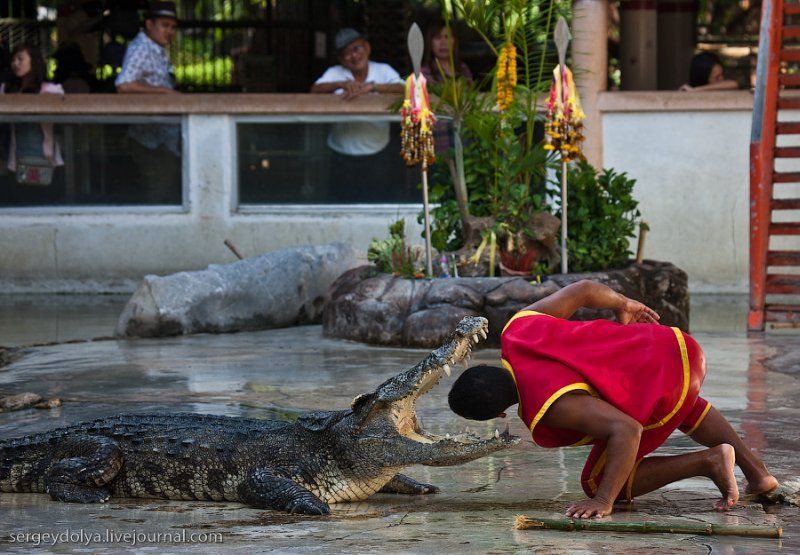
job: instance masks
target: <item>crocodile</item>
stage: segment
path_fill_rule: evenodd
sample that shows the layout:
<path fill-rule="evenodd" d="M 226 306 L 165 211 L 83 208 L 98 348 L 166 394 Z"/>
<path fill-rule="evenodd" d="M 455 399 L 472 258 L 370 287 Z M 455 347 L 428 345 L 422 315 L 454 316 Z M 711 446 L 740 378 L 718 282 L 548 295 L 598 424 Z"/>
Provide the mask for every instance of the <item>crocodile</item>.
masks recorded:
<path fill-rule="evenodd" d="M 330 514 L 330 504 L 366 499 L 376 493 L 422 494 L 438 492 L 438 488 L 398 473 L 410 465 L 448 466 L 464 463 L 510 447 L 520 441 L 506 430 L 483 439 L 467 431 L 439 436 L 424 430 L 416 414 L 416 402 L 445 376 L 457 362 L 467 366 L 472 348 L 487 335 L 487 320 L 480 317 L 465 317 L 443 343 L 413 367 L 385 381 L 372 392 L 356 396 L 348 410 L 306 412 L 293 422 L 183 413 L 126 414 L 99 419 L 20 438 L 0 441 L 0 492 L 47 493 L 55 501 L 86 503 L 104 502 L 113 497 L 125 497 L 242 502 L 248 506 L 314 515 Z"/>

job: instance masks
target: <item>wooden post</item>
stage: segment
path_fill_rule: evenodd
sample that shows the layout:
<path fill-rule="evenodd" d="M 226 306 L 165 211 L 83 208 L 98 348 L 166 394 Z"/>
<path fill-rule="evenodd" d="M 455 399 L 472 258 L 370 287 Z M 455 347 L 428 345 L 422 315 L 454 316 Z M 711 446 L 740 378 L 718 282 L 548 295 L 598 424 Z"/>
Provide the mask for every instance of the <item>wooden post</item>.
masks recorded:
<path fill-rule="evenodd" d="M 432 248 L 430 222 L 428 191 L 428 178 L 427 163 L 423 159 L 422 166 L 423 196 L 424 214 L 425 238 L 426 270 L 428 278 L 433 277 L 432 262 Z"/>
<path fill-rule="evenodd" d="M 561 198 L 562 210 L 561 233 L 561 270 L 562 274 L 568 273 L 568 260 L 567 237 L 568 217 L 567 204 L 568 206 L 567 193 L 567 162 L 562 160 Z"/>

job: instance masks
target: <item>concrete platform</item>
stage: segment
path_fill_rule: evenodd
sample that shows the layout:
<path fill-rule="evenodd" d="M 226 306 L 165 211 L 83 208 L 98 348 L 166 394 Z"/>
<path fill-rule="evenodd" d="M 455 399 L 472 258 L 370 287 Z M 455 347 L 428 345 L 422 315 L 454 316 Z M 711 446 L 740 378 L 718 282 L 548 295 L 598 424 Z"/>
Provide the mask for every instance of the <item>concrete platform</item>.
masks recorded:
<path fill-rule="evenodd" d="M 195 551 L 363 553 L 425 552 L 498 553 L 537 551 L 549 553 L 627 552 L 632 553 L 747 553 L 800 552 L 800 511 L 796 508 L 742 504 L 726 515 L 713 512 L 712 503 L 718 494 L 710 480 L 689 480 L 641 498 L 609 517 L 613 521 L 648 520 L 783 525 L 783 540 L 687 536 L 513 531 L 514 515 L 558 517 L 569 502 L 582 497 L 578 479 L 587 449 L 543 450 L 532 445 L 520 420 L 511 418 L 511 429 L 526 439 L 520 447 L 460 467 L 408 469 L 412 477 L 440 485 L 442 494 L 420 497 L 378 495 L 363 503 L 333 506 L 332 517 L 304 518 L 227 503 L 114 500 L 102 505 L 71 505 L 53 502 L 41 494 L 0 494 L 0 552 L 22 552 L 40 542 L 46 551 L 104 553 L 135 546 L 137 552 L 169 553 Z M 27 348 L 22 358 L 0 370 L 0 393 L 32 392 L 64 399 L 62 408 L 0 414 L 0 438 L 9 438 L 91 418 L 131 411 L 189 411 L 266 418 L 292 418 L 301 410 L 345 407 L 356 394 L 370 390 L 389 376 L 416 363 L 427 351 L 381 348 L 323 338 L 319 326 L 261 332 L 123 341 L 111 340 Z M 749 340 L 731 319 L 741 312 L 741 301 L 726 302 L 712 301 L 695 335 L 706 351 L 710 369 L 703 392 L 761 454 L 778 479 L 800 490 L 798 455 L 800 447 L 800 343 L 796 335 L 776 334 Z M 114 302 L 65 310 L 58 326 L 58 340 L 97 336 L 97 322 L 110 322 Z M 9 309 L 0 301 L 0 344 L 23 344 L 48 339 L 39 326 L 26 324 L 26 313 L 47 322 L 47 310 Z M 446 395 L 449 379 L 424 398 L 418 413 L 433 432 L 456 431 L 468 424 L 447 410 Z M 673 454 L 697 449 L 690 439 L 675 434 L 659 452 Z M 485 349 L 473 357 L 473 363 L 495 363 L 499 352 Z M 471 428 L 486 436 L 503 422 L 470 424 Z M 63 542 L 65 530 L 76 542 Z"/>

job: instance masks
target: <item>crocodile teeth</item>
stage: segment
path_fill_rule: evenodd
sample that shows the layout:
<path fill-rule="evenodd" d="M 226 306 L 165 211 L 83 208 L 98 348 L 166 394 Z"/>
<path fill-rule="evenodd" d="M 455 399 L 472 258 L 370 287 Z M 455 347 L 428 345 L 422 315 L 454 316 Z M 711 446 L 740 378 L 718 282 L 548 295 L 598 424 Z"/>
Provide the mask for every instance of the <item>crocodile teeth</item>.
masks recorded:
<path fill-rule="evenodd" d="M 465 433 L 468 433 L 466 434 L 470 433 L 470 428 L 467 426 L 465 429 Z"/>
<path fill-rule="evenodd" d="M 494 437 L 499 440 L 500 434 L 498 429 L 495 429 L 494 433 Z"/>
<path fill-rule="evenodd" d="M 485 330 L 481 329 L 479 333 L 483 339 L 486 339 L 488 334 L 487 333 Z"/>
<path fill-rule="evenodd" d="M 450 439 L 451 437 L 452 436 L 448 433 L 446 433 L 446 439 Z"/>
<path fill-rule="evenodd" d="M 479 338 L 477 334 L 476 334 L 472 336 L 472 342 L 476 344 L 479 342 Z"/>
<path fill-rule="evenodd" d="M 444 371 L 448 377 L 451 376 L 451 369 L 449 365 L 447 364 L 446 363 L 443 367 Z"/>

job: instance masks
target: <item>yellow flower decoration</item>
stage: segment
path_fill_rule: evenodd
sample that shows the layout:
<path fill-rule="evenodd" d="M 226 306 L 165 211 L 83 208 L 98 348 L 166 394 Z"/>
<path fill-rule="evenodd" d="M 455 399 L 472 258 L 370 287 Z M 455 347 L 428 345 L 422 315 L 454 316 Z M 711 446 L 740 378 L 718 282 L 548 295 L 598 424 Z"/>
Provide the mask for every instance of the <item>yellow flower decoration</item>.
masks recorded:
<path fill-rule="evenodd" d="M 580 146 L 584 139 L 582 132 L 585 115 L 582 110 L 571 71 L 564 66 L 562 73 L 560 64 L 554 70 L 554 79 L 547 104 L 548 110 L 547 119 L 545 123 L 546 150 L 556 150 L 560 152 L 563 161 L 568 162 L 574 159 L 584 159 Z"/>
<path fill-rule="evenodd" d="M 515 46 L 511 42 L 507 42 L 501 49 L 497 59 L 496 81 L 497 107 L 502 111 L 508 108 L 513 100 L 515 90 L 517 83 L 517 54 Z"/>

